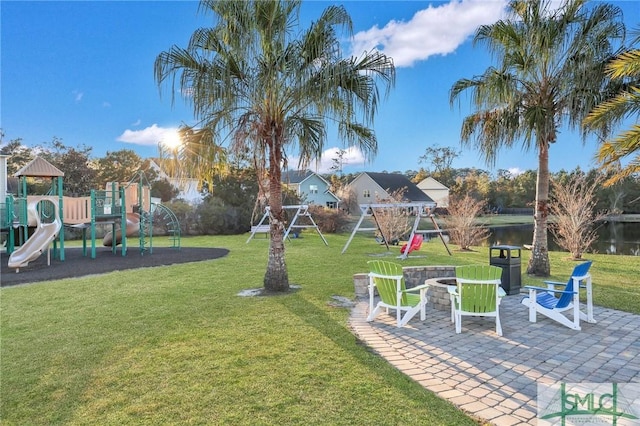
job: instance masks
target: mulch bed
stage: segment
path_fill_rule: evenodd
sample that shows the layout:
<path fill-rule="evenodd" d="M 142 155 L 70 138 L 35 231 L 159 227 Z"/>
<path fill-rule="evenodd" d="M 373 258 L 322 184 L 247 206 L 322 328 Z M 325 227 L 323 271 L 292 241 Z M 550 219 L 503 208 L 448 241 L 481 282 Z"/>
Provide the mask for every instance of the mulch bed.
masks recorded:
<path fill-rule="evenodd" d="M 147 267 L 160 266 L 216 259 L 227 255 L 229 250 L 221 248 L 174 248 L 154 247 L 152 253 L 146 252 L 142 255 L 138 247 L 130 247 L 123 257 L 119 247 L 115 255 L 109 247 L 98 247 L 96 251 L 96 258 L 92 260 L 89 247 L 86 256 L 82 256 L 82 248 L 65 248 L 65 260 L 53 259 L 53 249 L 52 253 L 51 266 L 47 265 L 47 257 L 46 253 L 16 273 L 14 269 L 8 269 L 8 256 L 5 252 L 0 254 L 0 286 L 5 287 L 21 284 L 107 273 L 108 272 Z"/>

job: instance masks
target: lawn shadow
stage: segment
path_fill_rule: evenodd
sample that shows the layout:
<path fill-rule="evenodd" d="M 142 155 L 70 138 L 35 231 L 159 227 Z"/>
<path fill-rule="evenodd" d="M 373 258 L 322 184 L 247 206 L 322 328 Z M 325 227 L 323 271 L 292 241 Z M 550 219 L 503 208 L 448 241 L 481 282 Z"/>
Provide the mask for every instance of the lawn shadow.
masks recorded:
<path fill-rule="evenodd" d="M 365 342 L 359 338 L 344 325 L 331 318 L 327 313 L 304 298 L 301 293 L 295 293 L 278 300 L 281 304 L 305 323 L 312 327 L 332 341 L 359 364 L 388 383 L 388 371 L 396 371 L 401 378 L 409 383 L 416 383 L 410 378 L 391 366 Z M 395 386 L 396 390 L 403 393 L 406 397 L 412 399 L 416 398 L 416 393 L 410 391 L 411 387 L 403 387 Z M 332 306 L 336 309 L 344 309 L 348 306 L 343 302 L 337 307 L 333 302 L 327 301 L 328 305 Z M 429 391 L 429 395 L 440 401 L 444 401 L 433 393 Z M 382 365 L 390 366 L 390 370 L 381 369 Z M 373 355 L 378 362 L 372 363 L 370 359 Z"/>

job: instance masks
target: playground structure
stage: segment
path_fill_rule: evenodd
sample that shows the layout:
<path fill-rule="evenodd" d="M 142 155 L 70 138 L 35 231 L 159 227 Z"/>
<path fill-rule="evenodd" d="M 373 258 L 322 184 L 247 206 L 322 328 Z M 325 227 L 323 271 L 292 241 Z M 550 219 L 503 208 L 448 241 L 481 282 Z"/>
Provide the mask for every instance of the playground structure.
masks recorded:
<path fill-rule="evenodd" d="M 6 241 L 6 251 L 10 255 L 9 266 L 17 271 L 41 255 L 53 243 L 54 258 L 64 261 L 64 237 L 63 226 L 81 230 L 83 255 L 87 257 L 87 229 L 90 234 L 92 260 L 96 255 L 97 226 L 112 226 L 103 239 L 103 245 L 112 247 L 113 254 L 119 245 L 121 253 L 124 257 L 128 251 L 127 238 L 137 233 L 141 255 L 147 252 L 151 254 L 153 249 L 153 221 L 154 213 L 170 221 L 168 228 L 171 248 L 180 248 L 180 226 L 173 212 L 164 205 L 151 203 L 150 186 L 141 171 L 127 184 L 108 183 L 105 190 L 91 190 L 89 196 L 79 197 L 64 196 L 62 190 L 62 179 L 65 174 L 38 156 L 37 157 L 15 174 L 20 180 L 17 197 L 5 194 L 0 223 L 2 232 L 7 234 Z M 51 178 L 51 187 L 47 194 L 38 196 L 27 195 L 26 177 Z M 6 162 L 0 166 L 4 166 L 2 181 L 6 181 Z M 0 161 L 7 161 L 3 157 Z"/>
<path fill-rule="evenodd" d="M 322 234 L 309 211 L 309 205 L 288 205 L 286 206 L 281 206 L 286 210 L 294 210 L 296 211 L 292 220 L 290 221 L 283 237 L 286 240 L 290 233 L 299 230 L 312 228 L 316 230 L 326 246 L 328 246 L 328 243 Z M 253 238 L 256 233 L 261 232 L 268 232 L 269 230 L 270 207 L 266 206 L 264 214 L 258 224 L 254 226 L 252 226 L 250 235 L 246 242 L 247 244 Z M 311 225 L 303 225 L 298 223 L 298 220 L 305 217 L 310 221 Z"/>
<path fill-rule="evenodd" d="M 117 247 L 120 246 L 121 255 L 125 256 L 128 249 L 128 237 L 138 235 L 140 254 L 153 251 L 152 216 L 148 213 L 151 209 L 150 189 L 141 181 L 135 184 L 130 183 L 125 185 L 113 182 L 107 184 L 105 190 L 91 190 L 90 195 L 83 197 L 63 197 L 64 208 L 63 222 L 65 226 L 82 230 L 83 254 L 86 255 L 87 247 L 87 230 L 89 231 L 91 244 L 91 258 L 96 258 L 97 226 L 110 226 L 110 230 L 106 233 L 103 239 L 103 246 L 111 246 L 113 254 L 117 252 Z"/>
<path fill-rule="evenodd" d="M 37 157 L 15 174 L 19 179 L 18 198 L 4 194 L 6 202 L 1 207 L 2 212 L 0 220 L 0 231 L 7 234 L 5 243 L 6 250 L 9 255 L 9 266 L 18 270 L 41 255 L 46 250 L 50 261 L 49 244 L 54 242 L 54 256 L 64 261 L 64 233 L 60 232 L 62 227 L 60 213 L 62 209 L 62 177 L 64 173 L 41 158 Z M 26 177 L 50 178 L 51 186 L 47 194 L 39 196 L 26 196 Z M 6 158 L 3 158 L 2 179 L 6 191 Z M 20 247 L 16 250 L 16 241 Z"/>
<path fill-rule="evenodd" d="M 434 218 L 432 212 L 436 205 L 435 203 L 412 202 L 406 203 L 379 203 L 363 204 L 359 205 L 361 215 L 343 249 L 341 254 L 344 254 L 357 232 L 368 231 L 377 231 L 383 233 L 375 212 L 376 209 L 410 209 L 415 218 L 408 241 L 410 242 L 408 248 L 406 244 L 401 247 L 399 258 L 406 259 L 411 251 L 418 250 L 422 243 L 422 235 L 429 234 L 438 234 L 449 255 L 453 255 L 452 254 L 443 236 L 442 232 Z M 422 230 L 418 229 L 421 218 L 429 218 L 435 228 L 432 230 Z M 366 218 L 373 218 L 376 227 L 361 227 Z M 389 251 L 389 243 L 383 239 L 385 246 Z"/>
<path fill-rule="evenodd" d="M 48 250 L 50 243 L 59 235 L 62 226 L 56 197 L 34 197 L 28 201 L 27 214 L 29 222 L 35 222 L 35 231 L 28 240 L 12 253 L 7 264 L 9 268 L 15 268 L 18 272 L 20 267 L 28 265 L 28 263 L 36 259 L 45 251 L 48 251 L 47 264 L 50 265 L 50 250 Z M 43 222 L 43 217 L 51 219 L 51 221 Z M 49 202 L 51 206 L 43 205 Z"/>

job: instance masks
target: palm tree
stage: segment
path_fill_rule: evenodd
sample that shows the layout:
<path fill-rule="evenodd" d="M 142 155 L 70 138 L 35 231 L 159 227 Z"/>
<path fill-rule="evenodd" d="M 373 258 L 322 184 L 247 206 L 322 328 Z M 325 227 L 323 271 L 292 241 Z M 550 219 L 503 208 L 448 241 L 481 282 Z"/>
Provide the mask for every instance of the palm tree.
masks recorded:
<path fill-rule="evenodd" d="M 616 171 L 605 183 L 606 187 L 612 185 L 635 173 L 640 172 L 640 125 L 637 121 L 640 117 L 640 48 L 626 50 L 619 54 L 608 64 L 606 72 L 617 88 L 612 95 L 599 105 L 585 118 L 584 125 L 589 129 L 599 130 L 603 135 L 607 136 L 611 128 L 630 116 L 636 115 L 636 123 L 632 125 L 630 129 L 623 131 L 614 138 L 606 141 L 600 146 L 597 157 L 604 169 L 612 169 Z M 621 159 L 632 157 L 634 153 L 635 155 L 625 167 L 620 166 Z M 638 29 L 634 44 L 640 43 L 640 29 Z"/>
<path fill-rule="evenodd" d="M 520 140 L 525 150 L 537 150 L 538 160 L 532 255 L 527 266 L 527 274 L 548 276 L 550 272 L 548 252 L 547 229 L 549 187 L 549 153 L 551 145 L 556 142 L 559 130 L 564 124 L 572 129 L 578 128 L 584 118 L 597 102 L 604 79 L 603 66 L 612 55 L 612 41 L 624 36 L 621 9 L 608 4 L 597 3 L 587 10 L 586 0 L 566 0 L 556 9 L 552 9 L 550 0 L 512 0 L 508 7 L 509 17 L 492 24 L 478 27 L 473 43 L 485 43 L 498 60 L 498 66 L 488 68 L 483 74 L 472 79 L 462 79 L 454 83 L 450 92 L 451 104 L 468 88 L 472 93 L 471 100 L 476 111 L 464 119 L 461 131 L 462 144 L 477 146 L 488 164 L 494 164 L 500 147 L 511 147 Z"/>
<path fill-rule="evenodd" d="M 288 291 L 289 281 L 285 260 L 281 173 L 291 152 L 300 157 L 299 167 L 306 167 L 310 161 L 320 156 L 325 145 L 328 126 L 333 123 L 347 146 L 358 146 L 365 154 L 376 154 L 377 141 L 371 128 L 380 98 L 377 83 L 383 82 L 387 90 L 394 86 L 395 70 L 392 59 L 378 52 L 365 53 L 359 57 L 342 58 L 337 30 L 346 30 L 351 36 L 352 22 L 344 7 L 330 6 L 305 31 L 299 28 L 300 1 L 257 0 L 253 1 L 202 0 L 200 4 L 200 11 L 214 13 L 215 27 L 195 30 L 186 48 L 174 46 L 157 57 L 155 64 L 155 76 L 159 85 L 170 79 L 174 87 L 178 76 L 181 90 L 192 104 L 195 117 L 211 136 L 210 143 L 229 138 L 231 149 L 250 154 L 258 164 L 264 164 L 268 183 L 268 203 L 270 210 L 271 239 L 264 288 L 268 291 Z"/>

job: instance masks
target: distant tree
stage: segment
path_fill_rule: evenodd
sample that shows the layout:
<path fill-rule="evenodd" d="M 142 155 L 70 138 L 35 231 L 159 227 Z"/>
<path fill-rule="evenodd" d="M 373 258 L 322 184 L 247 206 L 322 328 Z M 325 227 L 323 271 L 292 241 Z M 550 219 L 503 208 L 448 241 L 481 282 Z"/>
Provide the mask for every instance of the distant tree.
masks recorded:
<path fill-rule="evenodd" d="M 218 174 L 213 176 L 212 185 L 214 189 L 205 197 L 204 202 L 199 204 L 196 209 L 199 220 L 200 231 L 207 234 L 238 234 L 246 232 L 250 229 L 254 214 L 262 216 L 265 211 L 261 208 L 254 212 L 258 190 L 255 168 L 243 168 L 237 169 L 232 166 L 227 174 L 222 175 Z"/>
<path fill-rule="evenodd" d="M 10 141 L 5 145 L 0 148 L 0 154 L 8 156 L 7 161 L 7 172 L 8 176 L 12 176 L 19 170 L 35 158 L 35 154 L 33 150 L 22 144 L 22 139 L 18 138 Z"/>
<path fill-rule="evenodd" d="M 490 192 L 487 201 L 490 210 L 498 211 L 507 206 L 511 206 L 512 202 L 509 192 L 513 177 L 506 169 L 499 169 L 496 173 L 496 178 L 490 182 Z"/>
<path fill-rule="evenodd" d="M 151 159 L 144 159 L 138 171 L 136 172 L 143 172 L 146 179 L 151 183 L 158 180 L 164 180 L 165 178 L 160 176 L 157 170 L 151 165 L 152 161 Z"/>
<path fill-rule="evenodd" d="M 428 171 L 432 177 L 447 187 L 453 186 L 454 182 L 454 178 L 452 166 L 453 161 L 462 153 L 452 147 L 442 147 L 437 144 L 433 146 L 427 147 L 424 155 L 419 157 L 419 163 L 431 164 L 432 168 L 429 168 Z"/>
<path fill-rule="evenodd" d="M 338 193 L 343 187 L 345 183 L 341 177 L 334 173 L 333 174 L 325 175 L 322 177 L 329 182 L 329 189 L 332 193 L 337 195 Z"/>
<path fill-rule="evenodd" d="M 460 168 L 452 169 L 453 177 L 455 181 L 459 178 L 465 179 L 468 175 L 474 175 L 485 174 L 490 176 L 490 172 L 486 170 L 475 167 L 468 167 L 464 168 Z"/>
<path fill-rule="evenodd" d="M 596 194 L 596 210 L 600 211 L 605 210 L 610 214 L 619 214 L 640 213 L 640 176 L 631 175 L 621 179 L 617 179 L 615 183 L 598 187 Z M 590 170 L 589 176 L 598 173 L 594 170 Z M 606 176 L 605 180 L 611 178 L 610 174 Z"/>
<path fill-rule="evenodd" d="M 101 189 L 107 182 L 127 183 L 136 176 L 136 173 L 142 168 L 143 162 L 141 158 L 132 150 L 127 149 L 123 149 L 118 151 L 107 151 L 105 156 L 97 160 L 98 171 L 98 182 Z"/>
<path fill-rule="evenodd" d="M 526 206 L 533 207 L 535 202 L 536 196 L 537 174 L 536 170 L 528 170 L 515 177 L 513 181 L 514 183 L 512 197 L 513 195 L 513 205 L 519 207 L 524 207 Z"/>
<path fill-rule="evenodd" d="M 168 180 L 164 179 L 156 179 L 151 182 L 151 196 L 154 197 L 160 198 L 163 203 L 170 201 L 177 197 L 180 191 L 172 185 Z"/>
<path fill-rule="evenodd" d="M 614 53 L 614 44 L 623 38 L 625 29 L 620 8 L 606 3 L 589 3 L 585 0 L 565 0 L 558 6 L 547 0 L 510 0 L 508 7 L 509 18 L 477 28 L 474 41 L 485 43 L 499 63 L 475 78 L 459 80 L 451 87 L 451 104 L 464 92 L 471 92 L 470 99 L 476 110 L 462 121 L 461 138 L 464 144 L 473 144 L 488 163 L 493 164 L 501 147 L 511 147 L 520 141 L 525 149 L 537 151 L 538 161 L 533 246 L 526 273 L 547 277 L 550 273 L 547 236 L 549 183 L 549 158 L 550 146 L 557 141 L 559 129 L 565 124 L 574 129 L 580 128 L 582 121 L 602 96 L 602 89 L 605 82 L 604 68 L 607 61 Z"/>
<path fill-rule="evenodd" d="M 408 169 L 403 173 L 407 178 L 413 182 L 418 173 L 418 171 L 410 169 Z"/>
<path fill-rule="evenodd" d="M 490 196 L 491 188 L 490 181 L 491 183 L 490 175 L 486 172 L 482 170 L 474 170 L 464 176 L 465 177 L 457 177 L 453 185 L 450 186 L 450 193 L 454 195 L 462 195 L 467 194 L 477 199 L 486 199 Z"/>
<path fill-rule="evenodd" d="M 70 147 L 64 144 L 62 139 L 54 137 L 52 141 L 41 151 L 40 155 L 64 173 L 63 184 L 65 195 L 74 196 L 87 195 L 91 190 L 96 188 L 97 171 L 91 158 L 92 148 L 85 145 L 79 146 L 76 148 Z"/>
<path fill-rule="evenodd" d="M 214 190 L 211 195 L 220 198 L 227 204 L 234 206 L 244 206 L 248 209 L 251 210 L 256 200 L 256 195 L 258 192 L 256 170 L 252 168 L 246 168 L 238 169 L 231 167 L 228 174 L 215 176 L 213 183 Z M 250 223 L 248 219 L 245 225 L 248 229 Z"/>
<path fill-rule="evenodd" d="M 416 183 L 416 184 L 429 177 L 429 175 L 427 171 L 423 168 L 420 168 L 412 179 L 411 178 L 412 182 Z"/>
<path fill-rule="evenodd" d="M 200 228 L 203 233 L 210 234 L 237 234 L 247 232 L 252 224 L 261 218 L 264 214 L 264 206 L 256 206 L 258 187 L 256 170 L 252 168 L 237 169 L 231 166 L 229 173 L 222 175 L 214 175 L 212 183 L 214 190 L 206 196 L 204 202 L 197 206 Z M 299 199 L 294 192 L 284 189 L 283 194 L 284 204 L 300 204 Z"/>
<path fill-rule="evenodd" d="M 332 157 L 332 165 L 329 169 L 341 176 L 343 175 L 343 169 L 344 161 L 345 163 L 344 157 L 347 152 L 346 150 L 342 149 L 337 149 L 335 152 L 335 157 Z"/>

